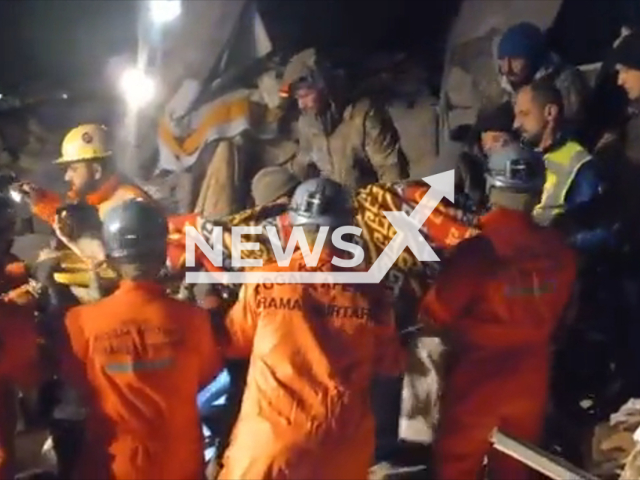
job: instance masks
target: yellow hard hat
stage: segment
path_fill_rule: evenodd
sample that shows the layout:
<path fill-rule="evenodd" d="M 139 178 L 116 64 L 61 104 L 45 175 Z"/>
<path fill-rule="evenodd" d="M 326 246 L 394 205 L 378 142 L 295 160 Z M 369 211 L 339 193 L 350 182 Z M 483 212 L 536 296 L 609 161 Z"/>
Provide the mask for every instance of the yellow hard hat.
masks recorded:
<path fill-rule="evenodd" d="M 61 151 L 61 157 L 53 163 L 60 164 L 94 160 L 109 157 L 112 152 L 107 149 L 107 132 L 105 127 L 97 124 L 83 124 L 69 131 L 62 142 Z"/>

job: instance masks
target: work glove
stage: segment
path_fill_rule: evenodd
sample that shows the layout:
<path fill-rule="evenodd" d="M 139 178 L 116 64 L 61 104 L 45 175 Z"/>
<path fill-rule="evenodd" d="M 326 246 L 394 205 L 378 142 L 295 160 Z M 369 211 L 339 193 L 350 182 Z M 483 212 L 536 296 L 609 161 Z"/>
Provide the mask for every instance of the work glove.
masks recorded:
<path fill-rule="evenodd" d="M 24 200 L 31 205 L 36 202 L 38 198 L 42 196 L 42 189 L 34 184 L 29 182 L 19 182 L 14 184 L 10 187 L 11 191 L 15 193 L 19 198 Z"/>

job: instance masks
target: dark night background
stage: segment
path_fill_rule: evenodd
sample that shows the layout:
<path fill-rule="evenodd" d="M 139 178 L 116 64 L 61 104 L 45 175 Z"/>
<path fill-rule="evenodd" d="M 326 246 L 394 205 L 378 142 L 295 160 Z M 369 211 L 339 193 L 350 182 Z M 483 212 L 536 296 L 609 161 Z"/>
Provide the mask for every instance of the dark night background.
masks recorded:
<path fill-rule="evenodd" d="M 89 84 L 102 78 L 108 57 L 133 50 L 136 37 L 136 1 L 126 0 L 3 0 L 0 6 L 0 88 L 13 90 L 19 87 L 64 88 L 79 84 Z M 269 31 L 277 48 L 293 51 L 312 45 L 324 47 L 351 47 L 370 50 L 400 50 L 414 53 L 432 68 L 439 68 L 447 29 L 459 5 L 458 0 L 262 0 L 259 4 Z M 622 20 L 637 15 L 640 2 L 632 0 L 566 0 L 550 36 L 554 47 L 569 60 L 581 63 L 599 60 L 607 46 L 616 38 Z"/>

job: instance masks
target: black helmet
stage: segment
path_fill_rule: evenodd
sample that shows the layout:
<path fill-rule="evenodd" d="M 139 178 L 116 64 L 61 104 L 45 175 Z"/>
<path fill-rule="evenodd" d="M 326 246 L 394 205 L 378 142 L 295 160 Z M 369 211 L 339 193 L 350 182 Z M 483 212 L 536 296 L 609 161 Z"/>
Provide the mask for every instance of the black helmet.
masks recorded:
<path fill-rule="evenodd" d="M 14 234 L 18 216 L 15 202 L 9 197 L 5 195 L 0 195 L 0 231 L 2 236 L 9 236 Z"/>
<path fill-rule="evenodd" d="M 0 195 L 0 255 L 7 255 L 12 249 L 18 221 L 18 216 L 14 201 L 6 195 Z"/>
<path fill-rule="evenodd" d="M 301 183 L 296 189 L 291 200 L 289 210 L 289 217 L 293 226 L 315 225 L 320 226 L 338 227 L 351 224 L 353 220 L 353 211 L 352 200 L 347 190 L 340 184 L 330 179 L 324 178 L 314 178 Z"/>
<path fill-rule="evenodd" d="M 167 220 L 163 213 L 154 206 L 142 200 L 133 199 L 125 201 L 110 208 L 104 217 L 102 231 L 106 253 L 109 257 L 118 261 L 136 263 L 143 261 L 159 261 L 164 262 L 166 258 L 168 229 Z"/>
<path fill-rule="evenodd" d="M 98 211 L 96 207 L 85 202 L 82 201 L 74 203 L 69 203 L 57 209 L 56 214 L 60 231 L 67 237 L 72 240 L 76 240 L 82 236 L 99 237 L 102 225 Z"/>

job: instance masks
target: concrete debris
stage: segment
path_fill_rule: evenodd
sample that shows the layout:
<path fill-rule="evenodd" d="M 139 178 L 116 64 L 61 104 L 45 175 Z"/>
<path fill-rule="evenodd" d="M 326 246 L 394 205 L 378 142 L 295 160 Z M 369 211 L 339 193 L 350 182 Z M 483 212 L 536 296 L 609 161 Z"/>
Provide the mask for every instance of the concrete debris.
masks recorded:
<path fill-rule="evenodd" d="M 640 426 L 640 399 L 630 399 L 616 412 L 610 416 L 609 423 L 613 426 L 620 424 L 636 424 Z"/>
<path fill-rule="evenodd" d="M 615 413 L 610 416 L 609 421 L 598 424 L 595 428 L 591 443 L 591 452 L 588 462 L 588 470 L 602 479 L 617 479 L 625 471 L 629 472 L 634 471 L 640 473 L 640 445 L 634 439 L 634 434 L 640 427 L 640 399 L 631 399 Z M 628 478 L 640 478 L 637 474 L 636 476 Z"/>
<path fill-rule="evenodd" d="M 620 476 L 620 480 L 637 480 L 640 476 L 640 444 L 636 444 L 635 448 L 633 450 L 626 460 L 624 466 L 623 470 Z"/>
<path fill-rule="evenodd" d="M 441 341 L 435 338 L 417 338 L 409 350 L 410 354 L 404 379 L 399 433 L 400 438 L 407 441 L 428 444 L 432 442 L 435 428 L 437 424 L 440 398 L 439 398 L 442 382 L 442 367 L 444 356 L 444 347 Z"/>

